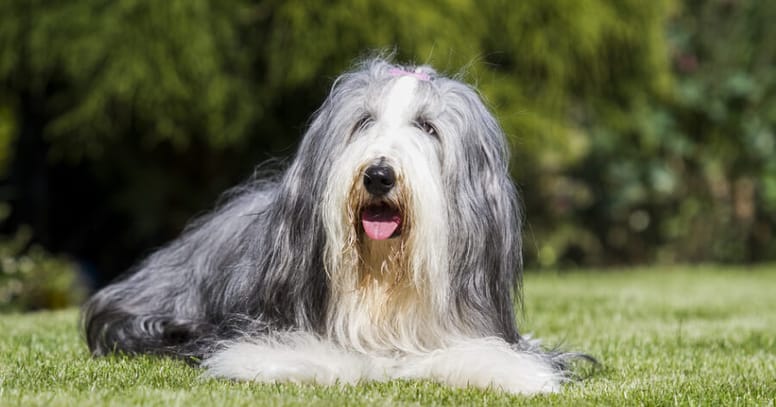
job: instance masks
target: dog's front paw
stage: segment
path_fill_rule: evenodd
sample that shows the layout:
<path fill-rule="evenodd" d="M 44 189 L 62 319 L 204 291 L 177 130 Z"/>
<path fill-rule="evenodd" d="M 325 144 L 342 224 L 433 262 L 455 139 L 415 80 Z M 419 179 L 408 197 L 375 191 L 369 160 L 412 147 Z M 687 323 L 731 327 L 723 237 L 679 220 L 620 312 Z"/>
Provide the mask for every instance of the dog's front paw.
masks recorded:
<path fill-rule="evenodd" d="M 492 388 L 515 394 L 525 394 L 546 393 L 559 391 L 563 378 L 541 354 L 516 350 L 510 345 L 498 338 L 482 338 L 461 341 L 447 348 L 432 352 L 427 355 L 409 358 L 399 374 L 400 377 L 415 378 L 427 378 L 456 387 Z"/>
<path fill-rule="evenodd" d="M 329 343 L 321 341 L 309 335 L 298 334 L 287 337 L 283 341 L 269 340 L 250 342 L 234 342 L 207 358 L 203 363 L 207 377 L 216 377 L 272 383 L 282 382 L 299 383 L 314 383 L 328 385 L 339 383 L 356 383 L 362 378 L 365 370 L 365 361 L 357 355 L 346 352 Z"/>

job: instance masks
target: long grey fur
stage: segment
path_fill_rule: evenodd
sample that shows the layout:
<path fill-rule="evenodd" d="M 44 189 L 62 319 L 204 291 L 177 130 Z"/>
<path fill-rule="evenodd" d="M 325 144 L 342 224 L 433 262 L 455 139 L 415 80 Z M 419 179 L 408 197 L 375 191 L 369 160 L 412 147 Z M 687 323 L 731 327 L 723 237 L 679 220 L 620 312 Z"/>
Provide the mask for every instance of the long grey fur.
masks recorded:
<path fill-rule="evenodd" d="M 363 113 L 369 99 L 375 97 L 390 78 L 387 72 L 398 67 L 380 58 L 369 59 L 336 80 L 330 93 L 312 121 L 289 168 L 274 175 L 256 177 L 226 194 L 223 205 L 190 224 L 179 238 L 148 257 L 127 275 L 96 293 L 83 307 L 82 319 L 89 348 L 95 356 L 118 352 L 130 354 L 164 354 L 195 360 L 209 355 L 221 341 L 240 335 L 264 335 L 277 330 L 299 330 L 324 335 L 325 312 L 330 293 L 324 262 L 325 233 L 322 221 L 322 199 L 332 160 L 345 146 L 349 135 Z M 454 312 L 482 337 L 497 336 L 519 348 L 541 354 L 562 370 L 570 354 L 543 351 L 520 336 L 516 325 L 514 307 L 520 300 L 521 270 L 521 213 L 518 195 L 508 172 L 508 150 L 504 133 L 473 88 L 424 68 L 434 79 L 421 85 L 429 100 L 447 106 L 441 113 L 439 129 L 443 161 L 443 176 L 449 208 L 449 268 Z"/>

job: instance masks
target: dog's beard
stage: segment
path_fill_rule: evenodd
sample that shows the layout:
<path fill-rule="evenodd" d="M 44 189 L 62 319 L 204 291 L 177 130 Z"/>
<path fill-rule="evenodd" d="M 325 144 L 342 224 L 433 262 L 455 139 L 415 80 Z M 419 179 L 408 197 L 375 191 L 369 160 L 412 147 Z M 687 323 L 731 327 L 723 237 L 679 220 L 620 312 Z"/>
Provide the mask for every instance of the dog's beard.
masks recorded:
<path fill-rule="evenodd" d="M 400 179 L 397 187 L 385 196 L 375 197 L 366 191 L 359 179 L 353 185 L 348 203 L 352 208 L 348 211 L 351 215 L 348 220 L 351 239 L 354 244 L 350 249 L 357 262 L 356 268 L 359 280 L 359 286 L 364 287 L 374 283 L 387 286 L 386 290 L 391 291 L 407 277 L 407 271 L 411 266 L 408 255 L 409 241 L 412 235 L 411 209 L 405 204 L 410 201 L 403 183 Z M 403 285 L 409 285 L 405 280 Z"/>
<path fill-rule="evenodd" d="M 360 174 L 352 180 L 344 205 L 346 215 L 340 218 L 341 224 L 335 229 L 344 232 L 339 238 L 344 242 L 329 242 L 328 264 L 332 290 L 327 315 L 327 334 L 343 346 L 365 352 L 414 352 L 437 348 L 451 337 L 448 324 L 449 315 L 444 315 L 434 302 L 437 290 L 447 289 L 446 281 L 435 281 L 428 263 L 431 257 L 444 261 L 445 255 L 428 253 L 433 244 L 420 244 L 419 239 L 428 239 L 417 226 L 421 220 L 417 218 L 417 201 L 413 199 L 417 192 L 400 176 L 392 192 L 376 198 L 364 189 Z"/>

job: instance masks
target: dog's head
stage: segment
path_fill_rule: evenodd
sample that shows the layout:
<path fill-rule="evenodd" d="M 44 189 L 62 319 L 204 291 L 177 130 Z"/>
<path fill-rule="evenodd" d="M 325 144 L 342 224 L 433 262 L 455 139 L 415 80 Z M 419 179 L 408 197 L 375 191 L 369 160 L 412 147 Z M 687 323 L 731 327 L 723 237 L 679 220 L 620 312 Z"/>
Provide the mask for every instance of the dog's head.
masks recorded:
<path fill-rule="evenodd" d="M 507 339 L 516 338 L 511 290 L 518 283 L 521 264 L 520 212 L 515 189 L 508 174 L 508 148 L 502 130 L 475 90 L 462 82 L 439 75 L 429 67 L 404 67 L 393 65 L 381 59 L 373 59 L 337 79 L 328 97 L 317 113 L 288 172 L 285 184 L 293 205 L 313 214 L 315 224 L 295 225 L 294 230 L 319 230 L 324 249 L 323 262 L 331 285 L 336 288 L 357 286 L 365 274 L 407 284 L 428 297 L 429 305 L 438 313 L 469 314 L 465 323 L 478 332 L 492 332 Z M 493 315 L 472 317 L 487 311 Z"/>

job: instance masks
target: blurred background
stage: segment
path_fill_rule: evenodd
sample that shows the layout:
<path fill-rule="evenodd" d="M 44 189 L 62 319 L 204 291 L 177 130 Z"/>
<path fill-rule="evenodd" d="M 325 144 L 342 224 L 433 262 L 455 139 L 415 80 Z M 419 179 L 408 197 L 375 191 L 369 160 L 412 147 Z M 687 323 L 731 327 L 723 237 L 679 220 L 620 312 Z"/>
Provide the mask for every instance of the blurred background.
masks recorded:
<path fill-rule="evenodd" d="M 746 263 L 776 260 L 776 137 L 776 2 L 747 0 L 534 0 L 512 1 L 438 0 L 420 3 L 389 0 L 302 1 L 196 0 L 85 0 L 75 1 L 1 0 L 0 15 L 0 309 L 40 309 L 78 304 L 90 290 L 105 284 L 150 251 L 177 235 L 187 221 L 211 208 L 221 192 L 247 178 L 260 161 L 292 155 L 311 114 L 322 101 L 334 78 L 358 59 L 380 50 L 395 50 L 396 61 L 429 63 L 445 74 L 463 73 L 465 80 L 478 86 L 510 137 L 513 176 L 520 187 L 527 215 L 525 256 L 529 268 L 605 267 L 648 263 Z"/>

